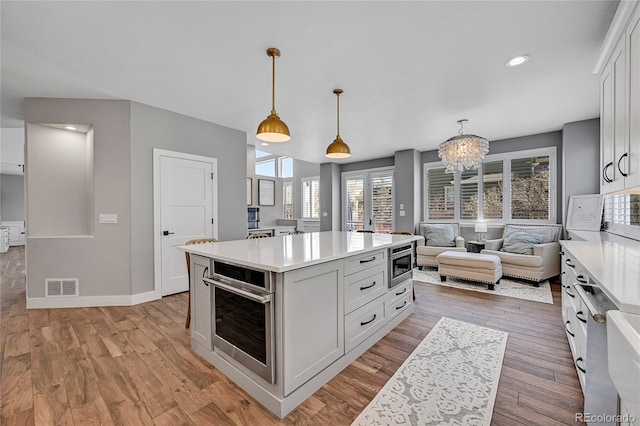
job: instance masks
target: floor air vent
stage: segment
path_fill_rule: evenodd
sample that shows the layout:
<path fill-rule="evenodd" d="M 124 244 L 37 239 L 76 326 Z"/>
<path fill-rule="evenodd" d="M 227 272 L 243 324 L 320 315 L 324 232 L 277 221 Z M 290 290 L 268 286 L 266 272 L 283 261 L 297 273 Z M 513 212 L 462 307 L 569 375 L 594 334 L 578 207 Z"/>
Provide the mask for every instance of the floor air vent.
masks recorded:
<path fill-rule="evenodd" d="M 46 297 L 77 296 L 78 294 L 78 278 L 72 278 L 70 279 L 45 279 L 46 293 Z"/>

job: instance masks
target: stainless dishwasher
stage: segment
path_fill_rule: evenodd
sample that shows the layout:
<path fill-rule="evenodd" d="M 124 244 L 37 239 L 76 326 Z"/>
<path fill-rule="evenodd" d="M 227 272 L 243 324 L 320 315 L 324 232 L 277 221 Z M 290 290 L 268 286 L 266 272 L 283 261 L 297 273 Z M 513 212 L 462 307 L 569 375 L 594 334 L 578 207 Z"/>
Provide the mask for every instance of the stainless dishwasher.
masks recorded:
<path fill-rule="evenodd" d="M 616 421 L 602 421 L 604 420 L 615 420 L 618 410 L 618 401 L 617 392 L 609 375 L 608 367 L 606 313 L 610 310 L 618 310 L 617 306 L 611 301 L 597 285 L 580 282 L 573 285 L 587 310 L 579 319 L 587 324 L 587 340 L 586 355 L 587 365 L 579 366 L 576 362 L 576 367 L 585 373 L 584 411 L 587 424 L 610 425 L 616 425 Z"/>

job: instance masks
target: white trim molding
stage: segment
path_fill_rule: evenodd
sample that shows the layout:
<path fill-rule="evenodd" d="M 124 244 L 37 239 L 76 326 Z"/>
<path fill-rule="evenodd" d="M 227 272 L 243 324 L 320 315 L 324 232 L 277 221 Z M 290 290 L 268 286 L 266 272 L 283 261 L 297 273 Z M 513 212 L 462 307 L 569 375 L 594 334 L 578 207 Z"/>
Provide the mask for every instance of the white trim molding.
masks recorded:
<path fill-rule="evenodd" d="M 159 299 L 156 295 L 156 291 L 149 291 L 147 292 L 131 295 L 115 295 L 93 296 L 48 297 L 27 297 L 26 304 L 26 309 L 74 308 L 83 307 L 129 306 L 135 305 Z"/>

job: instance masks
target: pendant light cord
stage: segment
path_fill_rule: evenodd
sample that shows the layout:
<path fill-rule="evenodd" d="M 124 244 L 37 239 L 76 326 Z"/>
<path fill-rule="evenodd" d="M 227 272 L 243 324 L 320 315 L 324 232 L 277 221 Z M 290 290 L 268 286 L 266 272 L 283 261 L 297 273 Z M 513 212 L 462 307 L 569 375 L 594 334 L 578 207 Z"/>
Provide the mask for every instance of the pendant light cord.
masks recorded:
<path fill-rule="evenodd" d="M 337 98 L 337 137 L 339 137 L 340 121 L 339 99 L 340 93 L 336 94 Z"/>
<path fill-rule="evenodd" d="M 271 113 L 272 115 L 276 115 L 275 104 L 275 56 L 276 55 L 272 56 L 272 108 Z"/>

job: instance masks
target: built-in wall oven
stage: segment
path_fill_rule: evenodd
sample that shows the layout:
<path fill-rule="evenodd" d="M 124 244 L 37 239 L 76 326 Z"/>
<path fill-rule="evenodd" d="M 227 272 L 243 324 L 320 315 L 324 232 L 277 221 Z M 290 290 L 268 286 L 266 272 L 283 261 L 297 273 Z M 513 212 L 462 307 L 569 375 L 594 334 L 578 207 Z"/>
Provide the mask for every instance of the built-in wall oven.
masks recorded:
<path fill-rule="evenodd" d="M 222 352 L 260 377 L 270 383 L 275 383 L 275 349 L 273 290 L 273 277 L 271 272 L 254 269 L 219 261 L 213 261 L 213 274 L 204 280 L 213 286 L 212 299 L 212 340 L 215 351 Z"/>
<path fill-rule="evenodd" d="M 389 248 L 389 256 L 388 254 L 389 262 L 389 288 L 391 288 L 404 282 L 404 281 L 412 277 L 413 253 L 413 243 L 409 243 L 400 246 Z"/>

